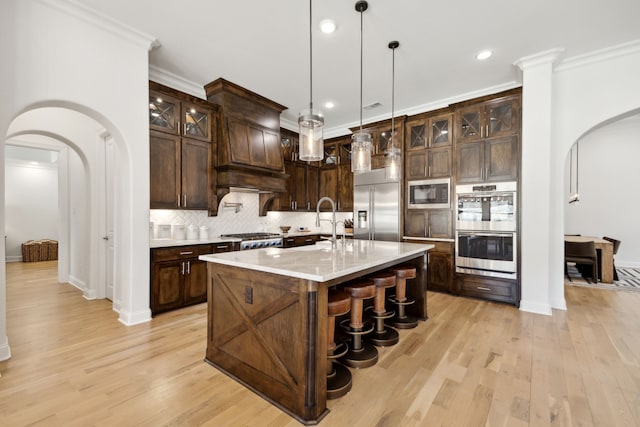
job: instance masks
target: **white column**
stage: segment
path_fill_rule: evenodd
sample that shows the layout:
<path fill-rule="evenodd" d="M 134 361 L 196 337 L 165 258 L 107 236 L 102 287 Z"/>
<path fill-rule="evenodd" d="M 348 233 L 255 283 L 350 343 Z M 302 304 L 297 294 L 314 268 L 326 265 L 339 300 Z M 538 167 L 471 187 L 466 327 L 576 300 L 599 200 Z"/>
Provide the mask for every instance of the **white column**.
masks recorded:
<path fill-rule="evenodd" d="M 521 204 L 521 226 L 520 231 L 521 253 L 521 297 L 520 310 L 550 315 L 551 309 L 549 286 L 550 273 L 551 219 L 552 209 L 550 196 L 554 187 L 562 183 L 553 182 L 551 172 L 551 144 L 553 105 L 552 101 L 553 93 L 553 64 L 563 50 L 556 49 L 520 59 L 516 64 L 523 72 L 522 128 Z"/>

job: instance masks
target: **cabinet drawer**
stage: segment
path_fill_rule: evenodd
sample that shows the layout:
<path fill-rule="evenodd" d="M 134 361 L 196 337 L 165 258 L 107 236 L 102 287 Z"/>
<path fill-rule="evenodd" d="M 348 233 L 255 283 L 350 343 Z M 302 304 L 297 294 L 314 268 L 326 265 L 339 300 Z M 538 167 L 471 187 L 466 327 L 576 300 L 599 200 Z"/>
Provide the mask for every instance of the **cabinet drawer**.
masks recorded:
<path fill-rule="evenodd" d="M 158 248 L 152 249 L 152 261 L 159 261 L 176 259 L 197 257 L 200 255 L 209 254 L 214 252 L 214 245 L 210 244 L 205 244 L 201 245 L 181 246 L 176 247 Z"/>
<path fill-rule="evenodd" d="M 460 295 L 468 296 L 509 303 L 513 304 L 517 304 L 517 281 L 492 279 L 488 278 L 477 278 L 473 276 L 457 275 L 457 283 L 458 291 Z"/>

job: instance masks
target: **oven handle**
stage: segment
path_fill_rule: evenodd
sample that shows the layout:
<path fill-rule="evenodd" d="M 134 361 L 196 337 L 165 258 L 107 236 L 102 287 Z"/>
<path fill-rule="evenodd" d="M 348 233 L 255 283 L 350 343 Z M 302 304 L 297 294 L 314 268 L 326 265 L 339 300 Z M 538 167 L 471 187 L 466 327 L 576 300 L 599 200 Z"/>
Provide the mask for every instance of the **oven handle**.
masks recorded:
<path fill-rule="evenodd" d="M 514 236 L 515 232 L 506 232 L 486 233 L 470 232 L 464 231 L 466 232 L 458 232 L 458 236 L 473 236 L 492 237 Z"/>

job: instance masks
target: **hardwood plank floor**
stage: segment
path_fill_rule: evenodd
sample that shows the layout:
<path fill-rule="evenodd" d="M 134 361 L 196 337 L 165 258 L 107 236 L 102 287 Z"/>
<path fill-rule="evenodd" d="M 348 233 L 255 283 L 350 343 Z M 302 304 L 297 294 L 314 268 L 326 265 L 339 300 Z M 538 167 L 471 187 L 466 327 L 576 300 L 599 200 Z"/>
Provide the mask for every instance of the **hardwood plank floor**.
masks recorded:
<path fill-rule="evenodd" d="M 321 424 L 327 426 L 599 426 L 640 426 L 640 293 L 618 292 L 567 286 L 565 292 L 569 311 L 554 311 L 553 316 L 533 315 L 508 306 L 429 292 L 428 300 L 429 320 L 413 330 L 400 331 L 400 344 L 380 350 L 380 360 L 375 367 L 353 371 L 353 389 L 347 396 L 327 403 L 331 411 Z M 12 359 L 0 363 L 0 426 L 197 426 L 297 426 L 301 424 L 204 362 L 206 340 L 206 304 L 199 305 L 158 316 L 148 323 L 127 328 L 118 322 L 108 300 L 85 301 L 80 291 L 67 284 L 56 284 L 56 262 L 7 264 L 7 320 Z"/>

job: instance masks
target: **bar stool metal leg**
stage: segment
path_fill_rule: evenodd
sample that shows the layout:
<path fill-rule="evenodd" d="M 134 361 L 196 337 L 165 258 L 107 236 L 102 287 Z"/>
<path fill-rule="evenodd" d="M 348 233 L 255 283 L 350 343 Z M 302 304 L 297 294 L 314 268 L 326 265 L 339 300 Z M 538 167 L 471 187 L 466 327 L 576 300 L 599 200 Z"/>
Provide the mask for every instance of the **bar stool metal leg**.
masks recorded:
<path fill-rule="evenodd" d="M 406 297 L 406 279 L 414 279 L 416 276 L 416 271 L 415 267 L 408 265 L 401 265 L 399 266 L 395 266 L 390 269 L 396 276 L 396 295 L 390 296 L 388 300 L 397 305 L 398 311 L 396 315 L 388 322 L 393 326 L 399 329 L 408 329 L 415 328 L 418 323 L 418 319 L 416 317 L 405 314 L 405 306 L 415 303 L 415 300 Z"/>
<path fill-rule="evenodd" d="M 372 345 L 362 340 L 362 336 L 373 331 L 373 324 L 363 322 L 363 300 L 373 298 L 375 294 L 375 286 L 372 281 L 364 280 L 362 281 L 350 282 L 343 287 L 351 296 L 351 311 L 350 318 L 340 323 L 346 333 L 352 335 L 351 345 L 347 353 L 339 360 L 348 366 L 358 368 L 363 368 L 375 365 L 378 359 L 378 353 L 376 348 Z"/>
<path fill-rule="evenodd" d="M 348 313 L 350 309 L 350 295 L 341 290 L 330 289 L 328 295 L 328 316 L 327 338 L 328 342 L 327 353 L 328 362 L 327 367 L 327 399 L 335 399 L 344 395 L 350 391 L 352 387 L 352 377 L 348 368 L 334 361 L 336 359 L 345 355 L 348 350 L 348 346 L 344 342 L 336 344 L 334 339 L 335 333 L 335 317 Z"/>
<path fill-rule="evenodd" d="M 385 307 L 385 289 L 395 287 L 396 285 L 396 278 L 395 274 L 387 272 L 379 272 L 367 277 L 367 279 L 372 280 L 376 286 L 376 290 L 373 309 L 369 313 L 370 317 L 375 320 L 375 325 L 374 330 L 371 334 L 367 335 L 366 340 L 376 346 L 391 346 L 399 343 L 399 335 L 397 331 L 390 327 L 384 324 L 385 320 L 395 316 L 395 311 L 387 311 Z"/>

